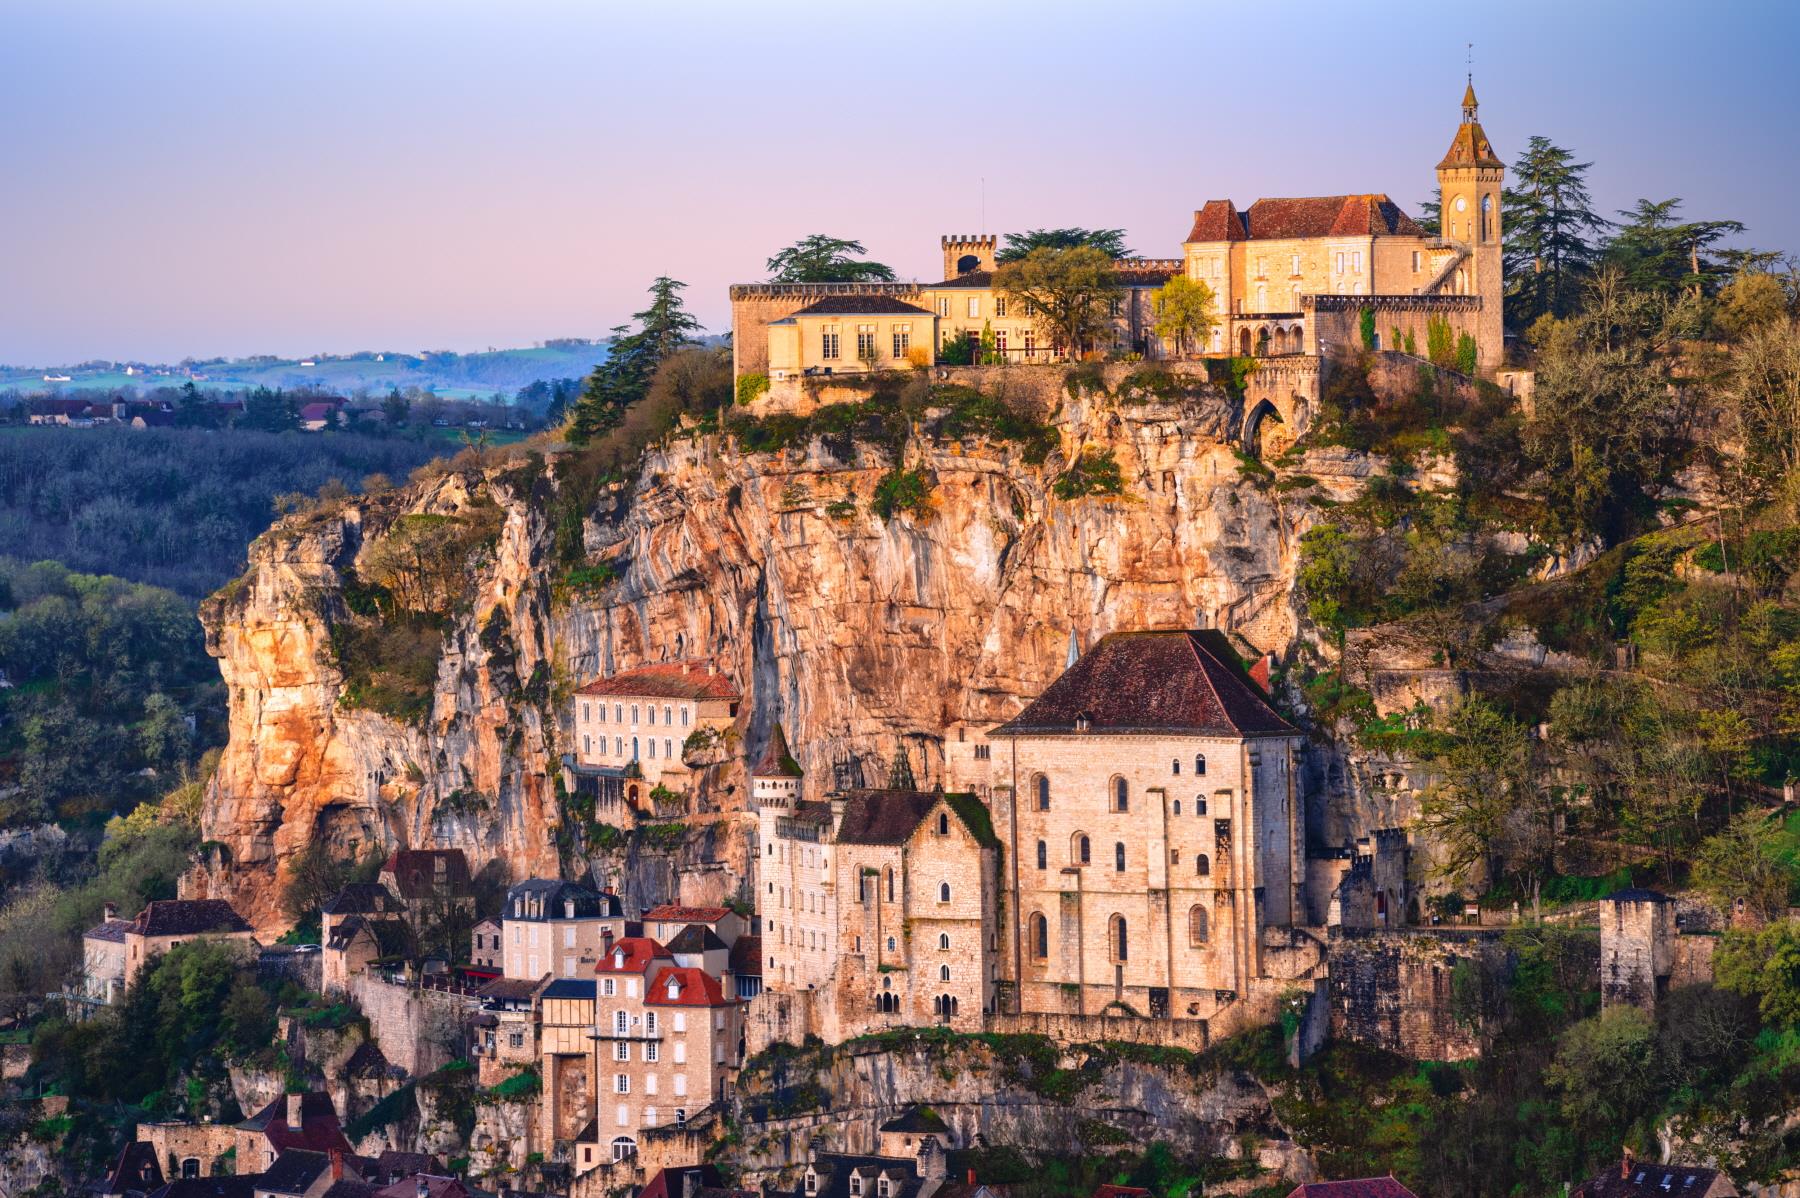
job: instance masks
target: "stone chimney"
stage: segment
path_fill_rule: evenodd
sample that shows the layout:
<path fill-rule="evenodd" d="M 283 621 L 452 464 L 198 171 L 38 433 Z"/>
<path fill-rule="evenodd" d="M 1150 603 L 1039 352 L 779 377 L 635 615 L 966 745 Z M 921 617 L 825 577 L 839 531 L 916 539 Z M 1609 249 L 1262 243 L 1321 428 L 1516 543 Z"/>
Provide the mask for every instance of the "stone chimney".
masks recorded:
<path fill-rule="evenodd" d="M 699 1188 L 700 1180 L 700 1172 L 698 1168 L 689 1168 L 682 1173 L 682 1198 L 694 1198 Z"/>
<path fill-rule="evenodd" d="M 341 1150 L 333 1148 L 330 1152 L 330 1161 L 331 1175 L 334 1182 L 343 1180 L 344 1168 L 343 1156 Z"/>
<path fill-rule="evenodd" d="M 109 922 L 117 917 L 117 905 L 111 902 L 106 902 L 103 906 L 103 918 Z"/>
<path fill-rule="evenodd" d="M 1629 1146 L 1625 1146 L 1622 1151 L 1620 1170 L 1621 1180 L 1628 1179 L 1633 1163 L 1633 1152 Z"/>
<path fill-rule="evenodd" d="M 302 1112 L 304 1095 L 299 1093 L 289 1093 L 286 1097 L 286 1125 L 291 1130 L 299 1130 L 303 1125 L 303 1119 Z"/>

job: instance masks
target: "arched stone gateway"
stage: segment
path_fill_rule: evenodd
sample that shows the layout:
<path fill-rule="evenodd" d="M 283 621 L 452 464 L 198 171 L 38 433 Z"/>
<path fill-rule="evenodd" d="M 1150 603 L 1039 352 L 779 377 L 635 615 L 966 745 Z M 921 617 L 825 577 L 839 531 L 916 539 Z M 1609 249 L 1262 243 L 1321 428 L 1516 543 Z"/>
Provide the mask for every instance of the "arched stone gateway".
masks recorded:
<path fill-rule="evenodd" d="M 1273 402 L 1266 398 L 1254 403 L 1245 419 L 1241 441 L 1244 451 L 1260 459 L 1268 456 L 1273 447 L 1265 445 L 1265 438 L 1273 431 L 1264 427 L 1271 421 L 1278 426 L 1287 424 Z M 1285 444 L 1293 439 L 1290 433 L 1279 438 Z"/>

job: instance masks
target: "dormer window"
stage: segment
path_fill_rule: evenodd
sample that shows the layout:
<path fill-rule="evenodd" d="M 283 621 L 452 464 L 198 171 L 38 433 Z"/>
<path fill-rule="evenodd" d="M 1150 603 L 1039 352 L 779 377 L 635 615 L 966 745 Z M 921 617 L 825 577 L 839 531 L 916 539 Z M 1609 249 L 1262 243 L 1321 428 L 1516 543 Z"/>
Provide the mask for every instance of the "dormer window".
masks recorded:
<path fill-rule="evenodd" d="M 622 949 L 614 952 L 613 963 L 615 969 L 624 969 L 625 955 Z"/>
<path fill-rule="evenodd" d="M 681 992 L 681 987 L 679 981 L 672 977 L 669 980 L 667 988 L 667 997 L 672 1000 L 678 998 Z"/>
<path fill-rule="evenodd" d="M 809 1170 L 805 1177 L 805 1193 L 812 1194 L 817 1192 L 817 1178 L 816 1174 Z"/>
<path fill-rule="evenodd" d="M 851 1195 L 861 1195 L 863 1191 L 861 1175 L 853 1173 L 849 1180 L 849 1191 Z"/>
<path fill-rule="evenodd" d="M 890 1180 L 885 1176 L 878 1178 L 878 1198 L 889 1198 L 891 1187 Z"/>

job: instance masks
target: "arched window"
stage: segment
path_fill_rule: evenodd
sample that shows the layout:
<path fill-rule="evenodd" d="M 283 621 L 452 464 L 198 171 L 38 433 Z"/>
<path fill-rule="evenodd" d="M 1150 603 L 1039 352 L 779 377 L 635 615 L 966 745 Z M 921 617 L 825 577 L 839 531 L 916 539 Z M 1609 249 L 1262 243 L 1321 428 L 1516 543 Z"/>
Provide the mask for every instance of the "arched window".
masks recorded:
<path fill-rule="evenodd" d="M 1206 760 L 1204 754 L 1195 754 L 1194 772 L 1196 776 L 1204 776 L 1206 772 Z"/>
<path fill-rule="evenodd" d="M 937 825 L 937 830 L 939 835 L 948 835 L 949 831 L 949 823 L 947 813 L 940 812 L 938 816 Z"/>
<path fill-rule="evenodd" d="M 886 881 L 887 901 L 893 902 L 895 897 L 894 878 L 894 872 L 891 866 L 886 871 Z"/>
<path fill-rule="evenodd" d="M 946 982 L 950 981 L 950 967 L 947 963 L 940 966 L 939 972 L 940 980 Z"/>
<path fill-rule="evenodd" d="M 1481 224 L 1480 239 L 1485 242 L 1493 239 L 1493 199 L 1490 195 L 1482 197 L 1481 204 Z"/>
<path fill-rule="evenodd" d="M 1048 926 L 1047 919 L 1042 913 L 1034 913 L 1029 920 L 1029 935 L 1032 954 L 1037 960 L 1046 960 L 1048 955 Z"/>
<path fill-rule="evenodd" d="M 1172 774 L 1178 776 L 1180 773 L 1181 763 L 1178 758 L 1172 761 Z"/>
<path fill-rule="evenodd" d="M 1050 809 L 1050 783 L 1048 777 L 1041 774 L 1037 776 L 1035 785 L 1037 804 L 1037 810 L 1046 811 Z"/>
<path fill-rule="evenodd" d="M 1196 905 L 1191 908 L 1189 914 L 1189 928 L 1190 944 L 1197 946 L 1208 943 L 1209 937 L 1208 918 L 1206 910 L 1202 906 Z"/>
<path fill-rule="evenodd" d="M 1125 919 L 1122 915 L 1114 914 L 1109 921 L 1109 949 L 1112 962 L 1123 963 L 1128 960 L 1128 929 Z"/>
<path fill-rule="evenodd" d="M 1126 867 L 1126 851 L 1123 842 L 1115 842 L 1115 872 L 1124 872 Z"/>
<path fill-rule="evenodd" d="M 948 951 L 950 947 L 950 939 L 947 933 L 940 933 L 939 938 L 939 948 L 943 951 Z"/>
<path fill-rule="evenodd" d="M 1208 855 L 1203 853 L 1196 855 L 1195 863 L 1196 867 L 1196 875 L 1202 877 L 1210 876 L 1210 860 Z"/>
<path fill-rule="evenodd" d="M 1177 799 L 1173 801 L 1172 810 L 1173 815 L 1178 816 L 1181 814 L 1181 801 Z"/>
<path fill-rule="evenodd" d="M 611 1142 L 612 1154 L 614 1161 L 624 1160 L 636 1155 L 636 1144 L 630 1137 L 621 1136 L 616 1138 Z"/>
<path fill-rule="evenodd" d="M 939 889 L 939 903 L 947 903 L 951 901 L 951 889 L 948 882 L 941 882 Z"/>
<path fill-rule="evenodd" d="M 1086 835 L 1078 833 L 1072 838 L 1071 851 L 1071 857 L 1074 863 L 1082 865 L 1089 864 L 1091 857 L 1090 841 Z"/>
<path fill-rule="evenodd" d="M 1043 870 L 1047 868 L 1047 843 L 1042 840 L 1038 840 L 1036 844 L 1036 860 L 1038 869 Z"/>
<path fill-rule="evenodd" d="M 890 936 L 886 940 L 886 948 L 888 952 L 892 952 L 896 951 L 896 941 L 894 937 Z"/>
<path fill-rule="evenodd" d="M 1126 812 L 1128 808 L 1128 783 L 1123 777 L 1116 777 L 1113 781 L 1113 811 L 1118 812 Z"/>
<path fill-rule="evenodd" d="M 1198 816 L 1204 816 L 1207 812 L 1207 804 L 1204 796 L 1196 796 L 1194 813 Z"/>

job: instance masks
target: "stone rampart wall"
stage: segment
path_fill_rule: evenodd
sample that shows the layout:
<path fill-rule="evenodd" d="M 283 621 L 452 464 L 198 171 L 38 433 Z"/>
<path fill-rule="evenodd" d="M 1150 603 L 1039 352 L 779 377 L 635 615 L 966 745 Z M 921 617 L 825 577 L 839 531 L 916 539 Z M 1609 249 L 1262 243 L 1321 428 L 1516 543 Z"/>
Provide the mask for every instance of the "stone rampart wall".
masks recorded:
<path fill-rule="evenodd" d="M 1483 967 L 1493 965 L 1489 955 L 1504 953 L 1495 932 L 1418 931 L 1333 935 L 1330 958 L 1331 1035 L 1379 1047 L 1416 1059 L 1461 1061 L 1479 1055 L 1480 1043 L 1474 1031 L 1456 1018 L 1452 1000 L 1451 974 L 1458 964 L 1466 961 Z"/>
<path fill-rule="evenodd" d="M 369 1020 L 371 1034 L 389 1061 L 416 1077 L 441 1067 L 454 1056 L 447 1042 L 457 1036 L 469 1002 L 460 995 L 421 990 L 387 982 L 375 973 L 366 972 L 351 977 L 350 992 Z"/>

